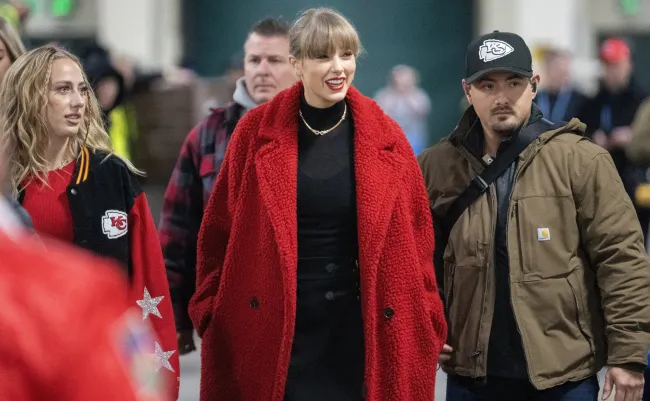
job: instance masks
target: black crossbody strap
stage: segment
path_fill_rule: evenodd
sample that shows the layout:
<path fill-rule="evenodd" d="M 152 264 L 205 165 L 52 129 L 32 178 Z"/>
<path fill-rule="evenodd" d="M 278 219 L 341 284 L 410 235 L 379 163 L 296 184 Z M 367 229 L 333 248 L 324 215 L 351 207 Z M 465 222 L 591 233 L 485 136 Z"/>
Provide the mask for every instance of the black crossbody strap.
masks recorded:
<path fill-rule="evenodd" d="M 475 177 L 464 191 L 452 204 L 449 208 L 445 216 L 438 223 L 444 232 L 448 235 L 458 219 L 466 209 L 480 197 L 499 176 L 503 174 L 506 170 L 525 148 L 529 146 L 541 133 L 559 128 L 564 125 L 555 124 L 543 118 L 522 129 L 508 148 L 488 165 L 483 172 Z"/>

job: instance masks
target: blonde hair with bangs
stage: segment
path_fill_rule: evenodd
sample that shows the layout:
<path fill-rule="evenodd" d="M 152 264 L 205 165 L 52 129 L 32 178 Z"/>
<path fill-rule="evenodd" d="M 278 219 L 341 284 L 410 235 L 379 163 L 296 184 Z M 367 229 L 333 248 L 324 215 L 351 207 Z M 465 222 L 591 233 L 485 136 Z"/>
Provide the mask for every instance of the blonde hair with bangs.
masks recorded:
<path fill-rule="evenodd" d="M 65 50 L 49 44 L 27 52 L 13 63 L 7 72 L 0 93 L 0 136 L 4 149 L 4 154 L 7 158 L 8 178 L 12 193 L 15 197 L 25 187 L 20 185 L 27 179 L 38 179 L 46 184 L 48 162 L 45 157 L 51 133 L 47 117 L 47 107 L 52 65 L 54 61 L 64 59 L 72 60 L 80 69 L 87 87 L 84 120 L 77 135 L 69 140 L 69 150 L 79 158 L 81 148 L 86 147 L 92 152 L 103 151 L 114 157 L 120 158 L 131 172 L 138 175 L 145 175 L 127 160 L 113 153 L 110 137 L 104 129 L 99 105 L 78 58 Z"/>
<path fill-rule="evenodd" d="M 313 59 L 325 55 L 331 55 L 337 50 L 352 51 L 355 56 L 359 56 L 363 51 L 357 31 L 350 21 L 333 9 L 327 8 L 313 8 L 305 11 L 294 23 L 289 32 L 290 54 L 299 60 L 304 59 Z"/>

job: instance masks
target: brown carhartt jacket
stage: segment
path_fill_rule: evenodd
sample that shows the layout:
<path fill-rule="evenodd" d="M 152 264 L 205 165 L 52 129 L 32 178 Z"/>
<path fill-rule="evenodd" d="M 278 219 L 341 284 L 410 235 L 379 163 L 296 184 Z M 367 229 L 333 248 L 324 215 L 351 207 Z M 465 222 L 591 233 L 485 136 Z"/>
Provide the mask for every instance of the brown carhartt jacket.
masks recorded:
<path fill-rule="evenodd" d="M 604 365 L 646 364 L 650 340 L 650 264 L 644 248 L 643 237 L 637 217 L 608 152 L 584 137 L 585 125 L 573 118 L 565 127 L 544 133 L 520 154 L 508 212 L 507 241 L 510 266 L 510 295 L 515 317 L 522 339 L 530 380 L 537 389 L 546 389 L 567 381 L 578 380 L 597 373 Z M 491 187 L 463 213 L 450 232 L 448 245 L 444 250 L 444 289 L 449 316 L 449 343 L 455 350 L 449 367 L 455 374 L 476 378 L 486 376 L 487 351 L 494 309 L 494 233 L 497 214 L 495 188 Z M 463 140 L 478 117 L 471 106 L 453 133 L 438 144 L 424 151 L 418 158 L 425 178 L 434 219 L 443 216 L 452 202 L 484 167 L 484 163 L 465 147 Z"/>

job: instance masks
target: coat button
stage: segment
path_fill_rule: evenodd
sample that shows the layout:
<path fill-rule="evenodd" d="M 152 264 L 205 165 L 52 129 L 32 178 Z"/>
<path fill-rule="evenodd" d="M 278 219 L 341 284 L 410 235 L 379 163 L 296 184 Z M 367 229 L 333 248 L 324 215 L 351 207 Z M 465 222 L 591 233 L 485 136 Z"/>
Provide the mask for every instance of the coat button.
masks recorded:
<path fill-rule="evenodd" d="M 337 269 L 337 265 L 333 263 L 329 263 L 325 268 L 328 273 L 334 273 Z"/>
<path fill-rule="evenodd" d="M 331 301 L 335 299 L 335 296 L 333 292 L 331 291 L 327 291 L 325 295 L 325 297 L 326 299 Z"/>
<path fill-rule="evenodd" d="M 76 195 L 77 193 L 76 188 L 75 190 L 74 188 L 70 190 L 70 192 L 72 195 Z"/>
<path fill-rule="evenodd" d="M 385 308 L 383 313 L 385 318 L 390 319 L 393 317 L 395 312 L 394 311 L 392 308 Z"/>
<path fill-rule="evenodd" d="M 250 301 L 250 307 L 254 309 L 260 308 L 259 307 L 259 301 L 256 297 L 252 297 Z"/>

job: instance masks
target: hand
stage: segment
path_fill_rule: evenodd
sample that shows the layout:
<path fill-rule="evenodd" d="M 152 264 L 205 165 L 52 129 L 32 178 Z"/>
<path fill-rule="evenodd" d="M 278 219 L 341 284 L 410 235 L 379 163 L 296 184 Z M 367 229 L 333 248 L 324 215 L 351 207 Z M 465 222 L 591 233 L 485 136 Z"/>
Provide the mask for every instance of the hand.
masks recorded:
<path fill-rule="evenodd" d="M 447 362 L 451 359 L 451 353 L 453 352 L 453 348 L 450 345 L 446 344 L 443 347 L 439 357 L 439 364 L 442 365 Z"/>
<path fill-rule="evenodd" d="M 606 149 L 609 149 L 609 140 L 607 136 L 604 131 L 599 129 L 592 136 L 592 140 L 597 144 L 602 147 Z"/>
<path fill-rule="evenodd" d="M 177 339 L 178 343 L 179 355 L 183 355 L 188 354 L 196 350 L 194 342 L 193 333 L 193 329 L 188 331 L 184 331 L 177 333 Z"/>
<path fill-rule="evenodd" d="M 449 362 L 451 358 L 451 355 L 453 351 L 453 349 L 450 345 L 446 344 L 443 347 L 439 356 L 439 361 L 438 363 L 444 372 L 450 374 L 448 365 L 447 367 L 447 362 Z"/>
<path fill-rule="evenodd" d="M 610 137 L 610 147 L 617 148 L 623 147 L 630 143 L 632 138 L 632 131 L 630 127 L 618 127 L 613 130 Z"/>
<path fill-rule="evenodd" d="M 609 398 L 612 392 L 613 387 L 615 387 L 616 393 L 614 401 L 638 401 L 642 400 L 644 385 L 644 374 L 641 372 L 636 372 L 618 367 L 612 367 L 608 369 L 605 379 L 603 388 L 602 399 L 605 400 Z"/>

